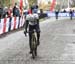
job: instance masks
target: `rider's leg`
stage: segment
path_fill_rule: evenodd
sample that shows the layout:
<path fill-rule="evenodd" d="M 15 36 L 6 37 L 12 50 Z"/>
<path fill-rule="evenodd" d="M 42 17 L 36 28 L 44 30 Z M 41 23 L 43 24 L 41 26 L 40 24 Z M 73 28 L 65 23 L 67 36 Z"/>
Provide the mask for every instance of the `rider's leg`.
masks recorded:
<path fill-rule="evenodd" d="M 30 54 L 32 49 L 31 46 L 31 40 L 32 36 L 30 32 L 29 35 L 29 42 L 30 52 Z"/>
<path fill-rule="evenodd" d="M 37 34 L 37 45 L 41 44 L 40 43 L 40 30 L 39 25 L 36 25 L 35 27 Z"/>
<path fill-rule="evenodd" d="M 29 25 L 29 40 L 30 52 L 30 54 L 32 50 L 31 43 L 32 33 L 31 32 L 33 29 L 33 27 Z"/>
<path fill-rule="evenodd" d="M 40 43 L 40 32 L 37 32 L 37 45 L 41 44 Z"/>

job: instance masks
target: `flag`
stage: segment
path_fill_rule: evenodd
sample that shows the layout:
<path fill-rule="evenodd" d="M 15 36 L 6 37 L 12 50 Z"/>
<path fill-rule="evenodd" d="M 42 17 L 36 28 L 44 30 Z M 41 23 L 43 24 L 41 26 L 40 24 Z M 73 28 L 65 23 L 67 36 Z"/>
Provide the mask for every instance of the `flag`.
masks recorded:
<path fill-rule="evenodd" d="M 53 11 L 54 8 L 56 3 L 56 0 L 53 0 L 51 6 L 50 7 L 50 11 Z"/>
<path fill-rule="evenodd" d="M 23 0 L 20 0 L 20 9 L 22 9 L 23 5 Z"/>
<path fill-rule="evenodd" d="M 22 15 L 22 10 L 23 4 L 23 0 L 20 0 L 20 7 L 21 13 Z"/>
<path fill-rule="evenodd" d="M 15 2 L 16 1 L 12 0 L 12 6 L 14 7 Z"/>

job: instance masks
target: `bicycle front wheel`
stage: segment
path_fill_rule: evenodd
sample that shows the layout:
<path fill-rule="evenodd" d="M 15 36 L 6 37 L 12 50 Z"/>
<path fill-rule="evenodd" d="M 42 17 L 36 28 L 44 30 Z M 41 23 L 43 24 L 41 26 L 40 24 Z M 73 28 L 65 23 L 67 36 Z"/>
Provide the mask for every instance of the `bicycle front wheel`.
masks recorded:
<path fill-rule="evenodd" d="M 37 55 L 37 46 L 36 37 L 34 35 L 32 38 L 32 45 L 31 43 L 32 49 L 32 58 L 34 59 Z"/>

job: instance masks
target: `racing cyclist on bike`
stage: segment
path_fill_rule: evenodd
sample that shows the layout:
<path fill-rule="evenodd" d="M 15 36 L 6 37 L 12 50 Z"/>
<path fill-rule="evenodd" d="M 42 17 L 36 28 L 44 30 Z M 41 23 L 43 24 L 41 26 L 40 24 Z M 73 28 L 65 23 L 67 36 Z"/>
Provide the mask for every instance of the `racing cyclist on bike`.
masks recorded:
<path fill-rule="evenodd" d="M 32 31 L 35 29 L 37 36 L 37 45 L 41 44 L 40 43 L 39 38 L 40 40 L 40 33 L 39 20 L 39 16 L 37 12 L 37 9 L 32 9 L 31 7 L 30 11 L 29 11 L 27 16 L 26 16 L 25 29 L 24 33 L 26 36 L 28 26 L 29 28 L 29 43 L 30 49 L 30 53 L 32 53 L 31 50 L 31 41 L 32 35 Z"/>

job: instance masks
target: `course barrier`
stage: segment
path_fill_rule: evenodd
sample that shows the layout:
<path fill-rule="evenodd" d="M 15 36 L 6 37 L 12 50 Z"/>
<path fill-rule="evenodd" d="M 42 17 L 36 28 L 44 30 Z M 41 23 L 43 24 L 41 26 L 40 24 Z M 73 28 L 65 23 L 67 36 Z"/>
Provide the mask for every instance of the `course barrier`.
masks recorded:
<path fill-rule="evenodd" d="M 42 13 L 39 14 L 39 19 L 41 19 L 47 17 L 47 14 L 45 13 L 40 14 Z"/>
<path fill-rule="evenodd" d="M 58 14 L 59 17 L 70 17 L 70 13 L 68 12 L 64 13 L 60 12 Z M 56 16 L 55 12 L 47 12 L 47 17 L 55 17 Z M 75 13 L 73 13 L 72 16 L 75 17 Z"/>
<path fill-rule="evenodd" d="M 22 17 L 13 17 L 0 19 L 0 35 L 6 33 L 6 32 L 10 32 L 12 30 L 18 29 L 22 27 L 23 27 L 25 20 L 24 16 L 20 16 Z"/>

